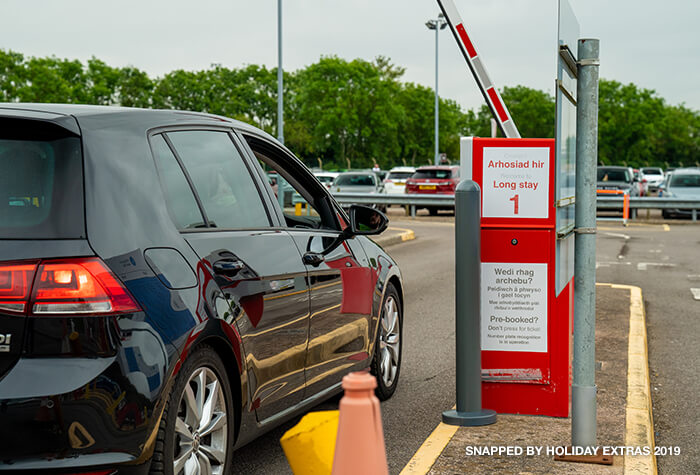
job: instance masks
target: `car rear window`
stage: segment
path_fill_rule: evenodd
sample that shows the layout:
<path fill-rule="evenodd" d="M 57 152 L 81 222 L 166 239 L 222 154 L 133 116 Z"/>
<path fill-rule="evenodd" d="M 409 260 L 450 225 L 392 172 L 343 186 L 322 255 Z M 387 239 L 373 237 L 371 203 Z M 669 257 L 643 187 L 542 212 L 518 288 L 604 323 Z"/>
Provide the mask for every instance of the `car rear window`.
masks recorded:
<path fill-rule="evenodd" d="M 0 239 L 56 239 L 81 238 L 85 237 L 82 162 L 80 139 L 64 129 L 48 122 L 19 119 L 0 119 Z"/>
<path fill-rule="evenodd" d="M 412 176 L 412 178 L 417 179 L 448 179 L 452 178 L 452 170 L 432 169 L 427 170 L 419 170 L 415 172 Z"/>
<path fill-rule="evenodd" d="M 642 168 L 642 172 L 645 174 L 652 175 L 663 175 L 663 173 L 661 169 L 659 168 Z"/>
<path fill-rule="evenodd" d="M 674 187 L 695 187 L 700 188 L 700 174 L 685 175 L 683 174 L 675 174 L 671 176 L 671 181 L 670 185 Z"/>
<path fill-rule="evenodd" d="M 390 172 L 388 178 L 388 179 L 395 180 L 401 180 L 409 178 L 413 175 L 413 172 L 408 171 L 410 172 Z"/>
<path fill-rule="evenodd" d="M 625 182 L 630 182 L 631 178 L 628 170 L 618 169 L 605 169 L 599 168 L 597 171 L 597 181 L 602 182 L 612 181 Z"/>
<path fill-rule="evenodd" d="M 336 178 L 335 185 L 342 186 L 375 186 L 374 178 L 370 175 L 341 175 Z"/>

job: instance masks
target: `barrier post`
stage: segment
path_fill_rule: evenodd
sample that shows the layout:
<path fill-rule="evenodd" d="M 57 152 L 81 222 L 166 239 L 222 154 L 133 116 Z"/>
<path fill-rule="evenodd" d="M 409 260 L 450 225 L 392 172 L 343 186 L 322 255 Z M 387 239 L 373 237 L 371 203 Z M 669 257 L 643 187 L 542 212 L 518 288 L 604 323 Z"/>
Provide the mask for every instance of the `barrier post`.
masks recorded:
<path fill-rule="evenodd" d="M 481 192 L 478 184 L 471 180 L 464 180 L 459 183 L 455 191 L 455 250 L 456 260 L 455 264 L 456 326 L 456 410 L 444 411 L 442 415 L 443 422 L 450 425 L 469 426 L 481 426 L 495 423 L 497 416 L 495 411 L 482 409 L 480 321 L 481 255 L 480 244 Z"/>
<path fill-rule="evenodd" d="M 595 446 L 597 433 L 595 367 L 595 318 L 596 204 L 596 174 L 598 139 L 598 107 L 599 39 L 581 39 L 578 43 L 578 59 L 576 165 L 575 239 L 574 342 L 572 400 L 572 446 Z"/>
<path fill-rule="evenodd" d="M 630 212 L 630 207 L 629 209 L 630 204 L 629 199 L 629 194 L 625 191 L 623 198 L 623 225 L 626 226 L 628 225 L 628 221 Z"/>

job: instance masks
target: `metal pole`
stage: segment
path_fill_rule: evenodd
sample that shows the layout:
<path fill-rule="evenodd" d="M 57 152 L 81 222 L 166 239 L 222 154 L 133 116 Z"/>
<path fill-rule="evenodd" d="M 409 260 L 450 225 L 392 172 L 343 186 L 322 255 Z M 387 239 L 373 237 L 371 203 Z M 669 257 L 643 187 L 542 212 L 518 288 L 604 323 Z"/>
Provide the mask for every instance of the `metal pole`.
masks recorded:
<path fill-rule="evenodd" d="M 596 246 L 596 181 L 598 118 L 599 39 L 583 39 L 578 41 L 577 124 L 576 155 L 575 252 L 575 290 L 573 379 L 572 396 L 572 446 L 596 446 L 596 425 L 595 344 L 595 276 Z"/>
<path fill-rule="evenodd" d="M 450 425 L 471 426 L 489 425 L 496 422 L 496 413 L 492 410 L 483 410 L 481 396 L 480 299 L 481 284 L 480 279 L 481 266 L 480 245 L 480 187 L 470 179 L 459 182 L 455 192 L 455 249 L 456 265 L 455 269 L 456 319 L 456 409 L 443 412 L 443 422 Z"/>
<path fill-rule="evenodd" d="M 436 20 L 435 35 L 435 149 L 434 164 L 439 166 L 439 107 L 438 84 L 438 42 L 440 27 L 440 19 Z"/>
<path fill-rule="evenodd" d="M 283 77 L 282 54 L 282 0 L 278 0 L 278 69 L 277 73 L 278 85 L 277 109 L 278 115 L 278 140 L 284 145 L 284 133 L 283 110 Z"/>

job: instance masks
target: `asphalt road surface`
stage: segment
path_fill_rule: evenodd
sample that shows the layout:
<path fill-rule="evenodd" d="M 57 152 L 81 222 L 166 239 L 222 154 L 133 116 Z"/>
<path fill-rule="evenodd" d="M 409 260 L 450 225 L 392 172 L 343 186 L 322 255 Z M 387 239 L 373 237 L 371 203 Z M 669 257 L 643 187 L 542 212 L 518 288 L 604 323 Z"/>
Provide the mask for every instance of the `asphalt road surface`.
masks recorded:
<path fill-rule="evenodd" d="M 700 363 L 700 300 L 695 299 L 691 289 L 700 289 L 700 225 L 670 221 L 669 225 L 657 224 L 632 224 L 627 228 L 615 223 L 599 223 L 597 251 L 597 282 L 636 285 L 642 288 L 647 316 L 654 425 L 657 446 L 679 447 L 682 455 L 658 457 L 659 474 L 700 473 L 700 437 L 697 428 L 700 410 L 700 380 L 696 377 Z M 399 211 L 391 209 L 392 226 L 414 229 L 416 239 L 388 249 L 398 262 L 403 273 L 406 298 L 403 357 L 400 383 L 394 398 L 381 404 L 390 473 L 398 473 L 440 421 L 442 411 L 454 405 L 454 217 L 448 214 L 402 222 Z M 279 443 L 281 435 L 297 422 L 297 418 L 239 450 L 234 456 L 236 473 L 267 474 L 291 473 Z M 337 409 L 337 398 L 319 406 L 315 410 Z"/>
<path fill-rule="evenodd" d="M 413 229 L 417 239 L 387 249 L 400 265 L 404 281 L 405 306 L 403 360 L 399 385 L 394 396 L 381 405 L 389 467 L 392 474 L 399 472 L 441 420 L 442 411 L 451 408 L 455 402 L 454 292 L 454 225 L 440 217 L 433 220 L 404 222 L 397 221 L 393 212 L 391 226 Z M 298 422 L 297 418 L 243 447 L 234 454 L 234 472 L 245 474 L 280 474 L 291 473 L 279 441 L 284 432 Z M 337 409 L 339 397 L 313 409 L 326 410 Z"/>
<path fill-rule="evenodd" d="M 653 412 L 656 446 L 679 447 L 682 454 L 656 458 L 660 474 L 700 473 L 700 432 L 697 427 L 700 420 L 700 381 L 697 376 L 700 363 L 700 289 L 696 300 L 691 289 L 700 288 L 700 225 L 669 220 L 666 224 L 623 226 L 599 223 L 597 251 L 597 281 L 638 286 L 642 289 L 646 309 Z"/>

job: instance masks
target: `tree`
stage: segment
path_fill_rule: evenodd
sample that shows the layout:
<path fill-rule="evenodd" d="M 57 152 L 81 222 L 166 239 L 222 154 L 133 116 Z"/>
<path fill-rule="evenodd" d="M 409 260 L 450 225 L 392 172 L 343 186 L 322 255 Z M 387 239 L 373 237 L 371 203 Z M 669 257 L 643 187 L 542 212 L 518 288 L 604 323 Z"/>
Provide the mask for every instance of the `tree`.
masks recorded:
<path fill-rule="evenodd" d="M 336 57 L 324 57 L 318 62 L 297 73 L 299 89 L 297 95 L 299 119 L 308 124 L 311 138 L 311 150 L 326 161 L 343 167 L 349 158 L 353 167 L 370 167 L 374 160 L 386 167 L 397 154 L 399 149 L 397 133 L 398 124 L 402 117 L 402 110 L 393 99 L 401 88 L 395 78 L 395 69 L 384 66 L 380 68 L 373 64 L 359 59 L 348 62 Z"/>
<path fill-rule="evenodd" d="M 553 138 L 555 123 L 555 102 L 553 97 L 545 92 L 523 86 L 505 87 L 501 92 L 501 96 L 509 111 L 522 137 L 531 138 Z M 473 136 L 490 137 L 491 133 L 491 120 L 493 116 L 488 106 L 482 105 L 469 124 L 469 131 Z"/>
<path fill-rule="evenodd" d="M 345 168 L 349 159 L 353 167 L 370 167 L 376 160 L 384 169 L 404 163 L 420 165 L 434 162 L 434 97 L 432 89 L 421 85 L 400 82 L 405 70 L 381 55 L 371 62 L 360 59 L 349 61 L 331 56 L 298 71 L 284 73 L 285 143 L 312 167 L 321 157 L 326 165 Z M 154 78 L 134 67 L 115 68 L 94 57 L 83 64 L 76 60 L 26 57 L 16 52 L 0 50 L 0 101 L 77 103 L 182 109 L 222 115 L 250 123 L 277 136 L 277 70 L 254 64 L 232 69 L 219 66 L 199 71 L 175 70 L 160 78 Z M 636 166 L 694 164 L 700 161 L 700 113 L 682 105 L 670 106 L 652 90 L 602 79 L 599 92 L 599 158 L 602 163 Z M 550 94 L 523 86 L 504 87 L 502 96 L 523 137 L 554 137 L 555 100 Z M 455 101 L 440 97 L 440 151 L 455 161 L 459 155 L 459 137 L 466 135 L 489 137 L 491 112 L 485 105 L 476 110 L 463 111 Z"/>

